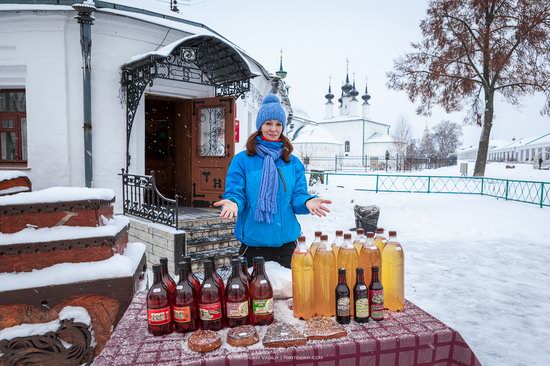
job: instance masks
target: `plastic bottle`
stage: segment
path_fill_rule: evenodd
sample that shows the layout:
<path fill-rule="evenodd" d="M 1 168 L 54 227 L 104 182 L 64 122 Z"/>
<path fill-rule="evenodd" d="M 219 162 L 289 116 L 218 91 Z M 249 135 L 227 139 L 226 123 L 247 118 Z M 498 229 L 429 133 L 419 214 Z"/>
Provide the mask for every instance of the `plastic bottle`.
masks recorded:
<path fill-rule="evenodd" d="M 201 328 L 205 330 L 210 330 L 217 331 L 223 328 L 223 320 L 222 301 L 221 290 L 218 285 L 213 276 L 213 264 L 211 260 L 205 260 L 203 263 L 204 267 L 205 277 L 201 287 L 198 302 L 201 324 Z"/>
<path fill-rule="evenodd" d="M 324 234 L 320 238 L 320 243 L 313 261 L 314 285 L 314 301 L 313 305 L 314 311 L 317 316 L 322 316 L 331 317 L 335 315 L 335 290 L 337 283 L 336 259 L 331 247 L 328 242 L 328 235 Z"/>
<path fill-rule="evenodd" d="M 351 241 L 351 233 L 345 233 L 344 236 L 344 240 L 342 245 L 338 252 L 337 261 L 337 268 L 346 268 L 346 282 L 352 286 L 355 282 L 355 272 L 358 265 L 358 259 L 357 252 L 354 247 Z M 351 292 L 350 297 L 350 303 L 353 304 L 353 292 Z M 351 314 L 353 317 L 354 311 L 353 306 L 351 309 Z"/>
<path fill-rule="evenodd" d="M 362 248 L 367 239 L 366 235 L 365 237 L 365 232 L 363 228 L 357 228 L 357 235 L 354 240 L 353 244 L 356 250 L 358 255 L 359 255 Z"/>
<path fill-rule="evenodd" d="M 188 278 L 193 287 L 195 291 L 195 299 L 197 299 L 200 292 L 200 290 L 201 284 L 199 280 L 193 272 L 192 269 L 191 257 L 187 256 L 183 258 L 183 263 L 186 265 L 188 273 Z"/>
<path fill-rule="evenodd" d="M 186 262 L 181 262 L 179 266 L 179 280 L 176 286 L 173 309 L 173 319 L 175 331 L 182 333 L 194 331 L 198 328 L 198 322 L 197 293 L 190 280 L 191 276 Z"/>
<path fill-rule="evenodd" d="M 320 241 L 320 237 L 322 234 L 322 232 L 320 231 L 315 231 L 314 236 L 315 234 L 315 238 L 311 245 L 309 249 L 312 256 L 314 259 L 318 246 L 319 248 Z"/>
<path fill-rule="evenodd" d="M 384 247 L 386 244 L 387 240 L 384 234 L 384 228 L 377 228 L 376 230 L 376 234 L 374 238 L 374 242 L 375 244 L 378 248 L 381 254 L 382 254 Z"/>
<path fill-rule="evenodd" d="M 232 267 L 232 273 L 228 281 L 225 293 L 225 302 L 227 318 L 227 323 L 229 327 L 234 327 L 248 324 L 249 320 L 249 293 L 248 284 L 244 282 L 240 259 L 235 259 L 231 261 Z"/>
<path fill-rule="evenodd" d="M 359 255 L 359 267 L 363 267 L 365 274 L 365 283 L 370 284 L 372 277 L 372 267 L 376 266 L 380 267 L 381 263 L 381 256 L 380 252 L 378 248 L 374 243 L 374 232 L 367 232 L 367 240 L 364 244 Z"/>
<path fill-rule="evenodd" d="M 171 333 L 172 332 L 171 313 L 171 305 L 168 299 L 168 292 L 162 281 L 161 265 L 153 265 L 154 280 L 152 285 L 147 294 L 147 308 L 148 332 L 154 336 L 158 336 Z"/>
<path fill-rule="evenodd" d="M 292 281 L 293 307 L 293 313 L 294 317 L 308 320 L 313 314 L 313 294 L 314 288 L 313 283 L 313 259 L 309 250 L 305 242 L 305 237 L 301 235 L 298 239 L 298 245 L 294 251 L 291 259 Z"/>
<path fill-rule="evenodd" d="M 273 296 L 273 292 L 271 284 L 265 270 L 265 262 L 263 257 L 254 257 L 253 262 L 254 271 L 249 290 L 250 294 L 250 302 L 251 306 L 250 313 L 250 324 L 255 325 L 268 325 L 272 323 L 274 319 Z"/>
<path fill-rule="evenodd" d="M 340 248 L 342 245 L 344 239 L 343 236 L 343 230 L 336 230 L 335 234 L 335 238 L 332 244 L 332 249 L 336 257 L 338 256 L 338 252 Z"/>
<path fill-rule="evenodd" d="M 384 287 L 384 298 L 385 307 L 391 311 L 403 311 L 405 303 L 404 286 L 404 253 L 401 245 L 397 240 L 397 231 L 389 231 L 389 238 L 382 254 L 382 265 L 384 269 L 382 276 L 382 283 Z"/>
<path fill-rule="evenodd" d="M 168 297 L 170 304 L 173 304 L 175 292 L 176 283 L 170 275 L 168 271 L 168 260 L 165 256 L 160 259 L 162 282 L 166 288 L 168 293 Z"/>

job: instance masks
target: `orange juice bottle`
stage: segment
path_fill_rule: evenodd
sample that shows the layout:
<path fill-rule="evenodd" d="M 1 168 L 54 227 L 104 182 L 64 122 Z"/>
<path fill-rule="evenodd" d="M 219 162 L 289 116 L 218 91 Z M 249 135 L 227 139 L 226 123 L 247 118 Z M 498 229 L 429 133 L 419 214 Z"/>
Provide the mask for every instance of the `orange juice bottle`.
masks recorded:
<path fill-rule="evenodd" d="M 342 245 L 338 251 L 337 260 L 337 269 L 346 268 L 346 283 L 355 284 L 356 280 L 355 276 L 358 265 L 358 259 L 357 252 L 354 247 L 351 240 L 351 233 L 344 234 L 344 239 Z M 350 303 L 353 304 L 353 294 L 350 290 Z M 353 316 L 353 307 L 351 310 L 351 316 Z"/>
<path fill-rule="evenodd" d="M 298 244 L 292 255 L 291 262 L 292 282 L 293 304 L 293 314 L 295 318 L 308 319 L 313 315 L 312 305 L 313 307 L 313 259 L 309 250 L 305 242 L 305 237 L 301 235 L 298 239 Z"/>
<path fill-rule="evenodd" d="M 384 270 L 382 276 L 382 282 L 384 289 L 384 306 L 391 311 L 403 311 L 405 303 L 404 288 L 404 253 L 401 245 L 397 240 L 397 235 L 396 231 L 389 231 L 389 238 L 382 254 L 382 263 Z"/>
<path fill-rule="evenodd" d="M 323 316 L 330 317 L 335 316 L 335 290 L 337 282 L 336 259 L 334 254 L 328 241 L 328 235 L 324 234 L 320 238 L 320 243 L 313 261 L 314 285 L 314 301 L 313 305 L 314 313 L 318 316 Z"/>
<path fill-rule="evenodd" d="M 357 235 L 353 243 L 354 246 L 359 256 L 361 249 L 366 241 L 367 238 L 366 238 L 364 229 L 362 228 L 357 228 Z"/>
<path fill-rule="evenodd" d="M 338 256 L 338 252 L 340 248 L 342 245 L 344 239 L 343 238 L 343 230 L 336 230 L 335 234 L 335 238 L 332 244 L 332 249 L 336 257 Z"/>
<path fill-rule="evenodd" d="M 363 246 L 359 255 L 359 267 L 362 267 L 364 270 L 365 279 L 365 283 L 370 284 L 372 277 L 372 267 L 376 266 L 380 267 L 381 261 L 381 256 L 380 252 L 378 248 L 374 243 L 374 232 L 368 232 L 366 237 L 367 239 Z"/>
<path fill-rule="evenodd" d="M 314 259 L 318 246 L 319 248 L 320 241 L 320 237 L 322 234 L 322 232 L 320 231 L 315 231 L 314 236 L 315 234 L 315 238 L 311 245 L 309 249 L 312 256 Z"/>

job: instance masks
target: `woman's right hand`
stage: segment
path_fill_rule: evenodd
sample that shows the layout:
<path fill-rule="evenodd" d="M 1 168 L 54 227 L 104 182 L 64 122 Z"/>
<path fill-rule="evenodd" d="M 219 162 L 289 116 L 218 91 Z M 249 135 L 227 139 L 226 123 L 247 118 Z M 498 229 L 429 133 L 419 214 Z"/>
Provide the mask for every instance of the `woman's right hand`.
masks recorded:
<path fill-rule="evenodd" d="M 213 206 L 218 207 L 222 206 L 222 210 L 219 217 L 228 219 L 237 218 L 238 212 L 238 205 L 234 202 L 230 200 L 224 199 L 217 202 L 213 203 Z"/>

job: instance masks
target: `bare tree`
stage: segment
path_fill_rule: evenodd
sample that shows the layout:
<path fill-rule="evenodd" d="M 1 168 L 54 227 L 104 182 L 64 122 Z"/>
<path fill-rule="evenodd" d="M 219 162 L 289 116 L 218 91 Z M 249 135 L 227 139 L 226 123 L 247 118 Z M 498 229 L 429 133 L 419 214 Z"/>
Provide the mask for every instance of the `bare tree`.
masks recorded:
<path fill-rule="evenodd" d="M 410 143 L 412 139 L 412 128 L 410 124 L 404 117 L 400 117 L 397 123 L 392 127 L 391 132 L 392 139 L 393 138 L 396 150 L 400 157 L 403 158 L 407 155 L 407 148 Z"/>
<path fill-rule="evenodd" d="M 420 142 L 419 151 L 420 154 L 424 157 L 431 157 L 436 155 L 436 151 L 435 149 L 433 136 L 430 132 L 426 126 L 424 133 Z"/>
<path fill-rule="evenodd" d="M 436 154 L 438 158 L 448 158 L 450 154 L 455 153 L 458 146 L 460 142 L 460 138 L 462 137 L 462 128 L 459 124 L 446 120 L 445 120 L 433 127 L 433 139 L 436 149 Z"/>
<path fill-rule="evenodd" d="M 434 104 L 442 106 L 447 112 L 458 111 L 468 107 L 466 120 L 478 123 L 482 128 L 474 175 L 484 175 L 490 134 L 493 123 L 495 93 L 499 93 L 510 103 L 518 106 L 520 97 L 538 92 L 544 93 L 547 99 L 541 113 L 550 114 L 550 2 L 546 0 L 430 0 L 427 16 L 420 24 L 423 38 L 420 42 L 412 44 L 413 51 L 394 61 L 394 71 L 388 73 L 388 87 L 406 91 L 411 101 L 419 101 L 418 113 L 429 115 Z"/>

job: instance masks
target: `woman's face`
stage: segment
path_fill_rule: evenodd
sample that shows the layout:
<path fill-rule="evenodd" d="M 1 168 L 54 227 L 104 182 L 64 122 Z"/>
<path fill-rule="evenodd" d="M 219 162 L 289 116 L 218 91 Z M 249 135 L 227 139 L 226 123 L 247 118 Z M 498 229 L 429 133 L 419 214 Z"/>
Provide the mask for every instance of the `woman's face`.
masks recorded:
<path fill-rule="evenodd" d="M 262 134 L 266 139 L 270 140 L 275 141 L 279 139 L 282 133 L 283 127 L 281 122 L 276 120 L 268 120 L 262 125 L 260 130 Z"/>

